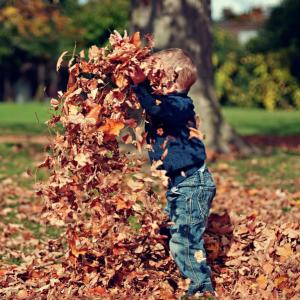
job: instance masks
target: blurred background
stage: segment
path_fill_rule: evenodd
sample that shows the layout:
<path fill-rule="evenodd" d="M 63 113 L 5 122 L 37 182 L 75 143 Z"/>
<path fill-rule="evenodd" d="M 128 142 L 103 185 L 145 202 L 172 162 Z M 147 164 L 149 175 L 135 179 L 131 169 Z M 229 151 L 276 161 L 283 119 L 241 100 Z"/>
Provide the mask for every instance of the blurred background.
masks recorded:
<path fill-rule="evenodd" d="M 251 1 L 211 0 L 213 47 L 211 55 L 213 66 L 214 86 L 217 99 L 228 121 L 242 134 L 298 134 L 300 130 L 299 112 L 300 104 L 300 40 L 299 25 L 300 0 L 285 0 Z M 68 74 L 66 65 L 57 73 L 55 66 L 61 51 L 69 50 L 69 59 L 73 51 L 78 52 L 92 45 L 103 45 L 114 28 L 121 31 L 132 28 L 131 23 L 135 1 L 125 0 L 39 0 L 32 1 L 19 0 L 1 0 L 0 5 L 0 122 L 1 134 L 46 134 L 46 128 L 40 124 L 45 121 L 49 99 L 56 96 L 57 91 L 65 89 Z M 256 116 L 262 116 L 265 124 L 247 124 Z M 139 1 L 148 4 L 152 1 Z M 242 114 L 247 114 L 246 120 Z"/>

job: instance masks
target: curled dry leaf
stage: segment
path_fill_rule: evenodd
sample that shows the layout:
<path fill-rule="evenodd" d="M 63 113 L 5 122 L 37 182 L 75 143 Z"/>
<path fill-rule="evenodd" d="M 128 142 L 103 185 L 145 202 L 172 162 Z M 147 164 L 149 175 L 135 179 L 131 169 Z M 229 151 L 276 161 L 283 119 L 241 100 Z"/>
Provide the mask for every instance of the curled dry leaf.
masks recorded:
<path fill-rule="evenodd" d="M 68 53 L 68 51 L 64 51 L 60 56 L 58 59 L 56 67 L 56 71 L 60 71 L 59 70 L 63 61 L 64 56 Z"/>

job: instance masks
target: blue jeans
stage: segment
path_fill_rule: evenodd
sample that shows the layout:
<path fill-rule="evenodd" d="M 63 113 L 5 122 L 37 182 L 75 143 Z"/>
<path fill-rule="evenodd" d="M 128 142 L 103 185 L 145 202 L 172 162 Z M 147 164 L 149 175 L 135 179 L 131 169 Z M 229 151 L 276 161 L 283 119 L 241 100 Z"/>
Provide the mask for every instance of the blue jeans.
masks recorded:
<path fill-rule="evenodd" d="M 177 185 L 167 190 L 166 194 L 167 200 L 167 205 L 165 209 L 174 225 L 170 227 L 171 238 L 169 243 L 171 254 L 183 276 L 191 280 L 187 295 L 192 295 L 197 292 L 214 291 L 211 279 L 211 270 L 206 259 L 206 253 L 204 247 L 203 234 L 205 230 L 211 204 L 216 192 L 215 184 L 211 175 L 206 166 L 205 164 L 193 174 L 185 179 Z"/>

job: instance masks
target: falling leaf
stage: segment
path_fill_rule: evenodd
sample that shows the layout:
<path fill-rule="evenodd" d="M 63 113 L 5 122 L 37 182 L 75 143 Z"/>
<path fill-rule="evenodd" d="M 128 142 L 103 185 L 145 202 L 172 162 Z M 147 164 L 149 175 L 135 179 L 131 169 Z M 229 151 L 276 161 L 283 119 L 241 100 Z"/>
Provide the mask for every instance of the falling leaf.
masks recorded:
<path fill-rule="evenodd" d="M 63 61 L 64 56 L 68 53 L 68 51 L 64 51 L 60 56 L 58 59 L 56 67 L 56 71 L 60 71 L 59 70 Z"/>
<path fill-rule="evenodd" d="M 138 48 L 141 46 L 141 39 L 140 34 L 139 32 L 135 32 L 132 36 L 130 40 L 130 42 Z"/>
<path fill-rule="evenodd" d="M 106 134 L 114 136 L 118 136 L 120 132 L 124 127 L 124 123 L 122 121 L 111 119 L 106 119 L 105 124 L 99 127 L 99 130 L 103 131 Z"/>
<path fill-rule="evenodd" d="M 120 88 L 122 88 L 126 87 L 129 83 L 129 82 L 125 75 L 120 73 L 120 75 L 119 73 L 117 77 L 116 75 L 116 79 L 115 81 L 116 85 Z"/>
<path fill-rule="evenodd" d="M 87 119 L 91 119 L 95 122 L 93 123 L 97 123 L 99 118 L 100 110 L 101 112 L 102 106 L 99 104 L 97 105 L 92 109 L 91 110 L 86 116 Z"/>
<path fill-rule="evenodd" d="M 56 99 L 52 98 L 50 101 L 50 103 L 53 108 L 57 108 L 59 105 L 59 101 Z"/>

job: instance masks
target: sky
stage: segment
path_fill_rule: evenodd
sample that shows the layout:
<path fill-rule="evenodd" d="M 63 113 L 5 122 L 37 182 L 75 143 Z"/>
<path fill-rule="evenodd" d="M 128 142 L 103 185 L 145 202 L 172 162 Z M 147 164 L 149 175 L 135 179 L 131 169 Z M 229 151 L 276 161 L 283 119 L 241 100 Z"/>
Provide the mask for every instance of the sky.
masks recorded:
<path fill-rule="evenodd" d="M 246 11 L 250 8 L 254 6 L 270 7 L 278 4 L 282 1 L 280 0 L 212 0 L 212 14 L 214 19 L 217 19 L 221 17 L 223 8 L 227 7 L 232 9 L 233 11 L 238 13 Z"/>

